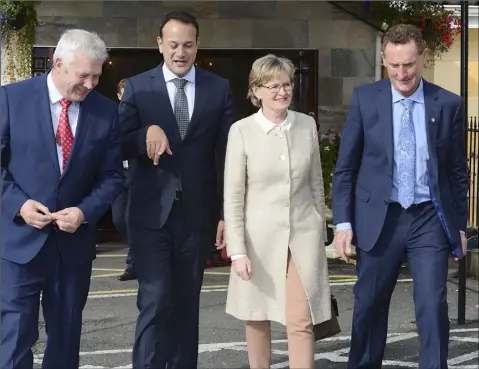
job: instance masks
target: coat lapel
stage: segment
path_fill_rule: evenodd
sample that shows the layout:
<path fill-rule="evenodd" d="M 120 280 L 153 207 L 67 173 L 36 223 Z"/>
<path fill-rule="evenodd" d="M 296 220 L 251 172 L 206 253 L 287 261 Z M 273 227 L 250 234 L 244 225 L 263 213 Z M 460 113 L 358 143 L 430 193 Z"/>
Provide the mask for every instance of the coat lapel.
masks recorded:
<path fill-rule="evenodd" d="M 172 137 L 181 142 L 181 138 L 172 107 L 162 69 L 163 63 L 162 63 L 152 72 L 151 87 L 151 93 L 150 95 L 151 99 L 150 104 L 155 110 L 155 116 L 160 121 L 151 123 L 160 125 L 168 137 Z"/>
<path fill-rule="evenodd" d="M 195 127 L 200 121 L 200 117 L 206 102 L 209 91 L 209 86 L 208 79 L 202 71 L 198 68 L 196 68 L 195 93 L 195 101 L 194 108 L 191 120 L 184 138 L 186 140 L 189 136 Z"/>
<path fill-rule="evenodd" d="M 384 137 L 383 141 L 385 148 L 386 155 L 388 160 L 389 166 L 391 169 L 393 166 L 393 123 L 392 100 L 391 85 L 388 79 L 384 79 L 379 85 L 377 93 L 378 111 L 379 125 L 382 131 L 381 137 Z"/>
<path fill-rule="evenodd" d="M 38 108 L 38 121 L 40 125 L 42 134 L 42 138 L 45 142 L 45 147 L 51 158 L 55 171 L 60 178 L 60 168 L 58 160 L 57 148 L 55 138 L 50 107 L 50 103 L 47 82 L 47 74 L 45 74 L 39 79 L 35 88 L 36 96 L 36 101 L 34 105 Z"/>

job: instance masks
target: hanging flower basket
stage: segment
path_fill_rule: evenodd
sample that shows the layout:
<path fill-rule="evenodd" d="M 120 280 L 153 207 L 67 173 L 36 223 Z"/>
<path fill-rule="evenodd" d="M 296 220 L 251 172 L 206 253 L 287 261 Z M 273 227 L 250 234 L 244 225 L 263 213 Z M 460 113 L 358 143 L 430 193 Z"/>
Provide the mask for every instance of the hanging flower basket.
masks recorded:
<path fill-rule="evenodd" d="M 432 63 L 450 50 L 455 38 L 461 31 L 461 26 L 460 21 L 454 16 L 454 12 L 444 8 L 444 6 L 436 2 L 430 1 L 363 1 L 364 8 L 370 12 L 374 18 L 381 21 L 386 25 L 386 29 L 394 25 L 402 23 L 411 24 L 415 25 L 421 30 L 428 49 L 429 63 Z"/>
<path fill-rule="evenodd" d="M 31 1 L 22 1 L 2 0 L 0 3 L 0 30 L 4 49 L 2 50 L 5 54 L 5 67 L 2 79 L 3 84 L 10 83 L 30 78 L 32 73 L 32 58 L 35 27 L 37 24 L 37 18 L 34 6 L 35 3 Z"/>

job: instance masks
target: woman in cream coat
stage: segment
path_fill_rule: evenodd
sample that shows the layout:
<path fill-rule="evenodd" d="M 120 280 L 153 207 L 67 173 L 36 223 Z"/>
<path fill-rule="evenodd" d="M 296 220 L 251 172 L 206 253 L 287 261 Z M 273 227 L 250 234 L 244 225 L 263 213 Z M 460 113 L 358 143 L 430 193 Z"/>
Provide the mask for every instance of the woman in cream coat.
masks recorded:
<path fill-rule="evenodd" d="M 286 326 L 288 340 L 290 367 L 296 369 L 314 368 L 314 344 L 313 325 L 331 319 L 330 292 L 324 238 L 326 234 L 324 213 L 325 205 L 318 139 L 315 122 L 310 116 L 287 109 L 291 105 L 294 76 L 294 65 L 288 60 L 270 54 L 255 61 L 250 72 L 248 95 L 255 106 L 260 108 L 258 112 L 235 123 L 230 130 L 226 157 L 224 207 L 226 243 L 227 253 L 233 260 L 227 300 L 226 312 L 241 320 L 246 321 L 246 336 L 250 368 L 270 368 L 271 346 L 270 321 L 276 321 Z"/>

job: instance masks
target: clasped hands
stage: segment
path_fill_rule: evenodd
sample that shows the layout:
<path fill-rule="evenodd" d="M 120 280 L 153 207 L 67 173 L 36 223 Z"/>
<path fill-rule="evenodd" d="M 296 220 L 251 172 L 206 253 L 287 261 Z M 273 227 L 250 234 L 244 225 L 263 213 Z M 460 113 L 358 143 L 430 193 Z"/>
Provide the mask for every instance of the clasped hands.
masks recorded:
<path fill-rule="evenodd" d="M 74 233 L 85 220 L 83 212 L 77 207 L 66 208 L 57 212 L 50 212 L 46 206 L 35 200 L 29 199 L 24 204 L 20 210 L 20 215 L 27 224 L 37 229 L 42 229 L 49 224 L 52 223 L 56 224 L 60 230 L 69 233 Z"/>

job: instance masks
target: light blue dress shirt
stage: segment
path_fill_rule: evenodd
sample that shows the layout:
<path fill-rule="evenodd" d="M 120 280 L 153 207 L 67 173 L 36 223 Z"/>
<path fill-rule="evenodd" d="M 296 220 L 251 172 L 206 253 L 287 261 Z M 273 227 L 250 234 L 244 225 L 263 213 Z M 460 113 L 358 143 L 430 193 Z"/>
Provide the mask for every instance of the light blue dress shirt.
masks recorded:
<path fill-rule="evenodd" d="M 428 151 L 425 106 L 424 99 L 423 80 L 421 79 L 419 86 L 413 95 L 408 98 L 414 101 L 412 108 L 412 116 L 415 129 L 416 151 L 416 175 L 415 196 L 414 203 L 416 204 L 431 200 L 428 183 L 427 162 L 429 158 Z M 393 203 L 398 201 L 398 165 L 395 158 L 399 156 L 399 137 L 401 126 L 401 118 L 404 108 L 401 100 L 406 99 L 391 85 L 392 94 L 393 114 L 393 133 L 394 153 L 393 176 L 393 186 L 392 186 L 390 199 Z M 337 224 L 336 231 L 352 229 L 350 222 Z"/>

